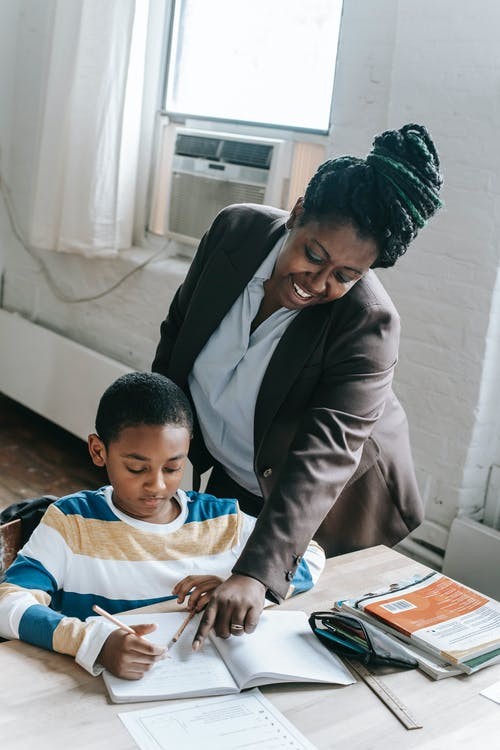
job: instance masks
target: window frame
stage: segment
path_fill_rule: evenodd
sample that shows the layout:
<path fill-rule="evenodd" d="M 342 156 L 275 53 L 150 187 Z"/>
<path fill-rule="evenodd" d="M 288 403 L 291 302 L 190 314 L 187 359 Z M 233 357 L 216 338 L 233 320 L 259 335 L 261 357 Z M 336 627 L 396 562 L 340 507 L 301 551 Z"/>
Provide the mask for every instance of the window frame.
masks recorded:
<path fill-rule="evenodd" d="M 171 0 L 166 35 L 164 65 L 159 114 L 164 117 L 168 117 L 170 121 L 179 124 L 185 124 L 191 121 L 194 127 L 205 127 L 204 123 L 209 123 L 209 129 L 225 130 L 226 124 L 230 129 L 239 128 L 233 132 L 262 135 L 262 131 L 267 131 L 268 136 L 292 139 L 298 135 L 321 137 L 323 140 L 330 135 L 332 127 L 332 117 L 337 63 L 341 32 L 342 18 L 344 11 L 344 0 L 340 0 L 341 4 L 339 27 L 333 74 L 329 98 L 330 103 L 327 128 L 308 128 L 281 123 L 265 122 L 190 113 L 191 112 L 171 111 L 166 106 L 168 93 L 167 89 L 169 80 L 176 16 L 176 12 L 184 0 Z"/>

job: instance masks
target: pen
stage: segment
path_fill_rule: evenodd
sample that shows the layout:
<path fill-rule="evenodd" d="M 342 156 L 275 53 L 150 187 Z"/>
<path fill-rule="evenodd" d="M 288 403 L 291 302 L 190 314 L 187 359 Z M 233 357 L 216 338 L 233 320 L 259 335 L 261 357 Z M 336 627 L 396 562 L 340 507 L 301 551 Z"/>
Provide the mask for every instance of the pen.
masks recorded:
<path fill-rule="evenodd" d="M 130 627 L 126 624 L 97 605 L 92 606 L 93 611 L 109 620 L 120 628 L 124 630 L 130 634 L 137 635 L 137 633 Z"/>
<path fill-rule="evenodd" d="M 172 645 L 176 643 L 183 632 L 189 623 L 192 619 L 197 613 L 197 612 L 193 610 L 184 621 L 180 627 L 170 640 L 167 645 L 167 650 L 171 648 Z"/>

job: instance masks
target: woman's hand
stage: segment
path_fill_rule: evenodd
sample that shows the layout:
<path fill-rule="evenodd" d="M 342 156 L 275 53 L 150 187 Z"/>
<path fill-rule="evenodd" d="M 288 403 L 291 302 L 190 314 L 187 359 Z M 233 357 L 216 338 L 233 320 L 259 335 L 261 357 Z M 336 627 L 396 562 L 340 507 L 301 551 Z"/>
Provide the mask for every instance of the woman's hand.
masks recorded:
<path fill-rule="evenodd" d="M 165 647 L 154 644 L 140 637 L 155 630 L 157 626 L 152 624 L 130 626 L 138 635 L 133 635 L 120 629 L 113 630 L 106 640 L 96 661 L 113 674 L 124 679 L 133 680 L 138 680 L 159 660 L 163 658 L 166 651 Z"/>
<path fill-rule="evenodd" d="M 187 606 L 188 610 L 199 612 L 206 606 L 210 599 L 210 593 L 214 590 L 222 583 L 223 579 L 214 575 L 191 575 L 186 577 L 176 584 L 172 590 L 172 593 L 177 596 L 178 603 L 182 604 L 189 593 L 189 600 Z"/>
<path fill-rule="evenodd" d="M 240 635 L 253 632 L 257 626 L 260 615 L 264 605 L 266 588 L 261 582 L 248 576 L 240 575 L 232 575 L 214 590 L 202 618 L 193 642 L 193 649 L 198 651 L 209 632 L 213 628 L 218 636 L 226 639 L 231 635 Z"/>

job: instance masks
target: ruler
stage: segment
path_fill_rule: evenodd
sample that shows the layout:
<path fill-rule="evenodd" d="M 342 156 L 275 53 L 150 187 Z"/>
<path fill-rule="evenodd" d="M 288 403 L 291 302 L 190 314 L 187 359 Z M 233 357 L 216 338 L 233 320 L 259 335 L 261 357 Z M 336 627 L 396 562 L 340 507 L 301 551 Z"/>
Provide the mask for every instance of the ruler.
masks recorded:
<path fill-rule="evenodd" d="M 422 726 L 412 715 L 404 704 L 400 700 L 382 681 L 366 668 L 364 664 L 347 659 L 349 666 L 368 686 L 377 696 L 391 711 L 407 729 L 413 729 L 422 728 Z"/>

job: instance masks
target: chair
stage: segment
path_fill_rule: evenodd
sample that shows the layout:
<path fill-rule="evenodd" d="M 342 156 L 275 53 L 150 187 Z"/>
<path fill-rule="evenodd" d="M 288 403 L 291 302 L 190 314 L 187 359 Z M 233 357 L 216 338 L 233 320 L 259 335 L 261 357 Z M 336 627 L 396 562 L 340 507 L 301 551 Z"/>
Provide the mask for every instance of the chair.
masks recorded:
<path fill-rule="evenodd" d="M 22 537 L 21 520 L 17 519 L 0 525 L 0 575 L 3 574 L 13 561 L 22 545 L 21 543 Z"/>
<path fill-rule="evenodd" d="M 6 570 L 13 561 L 17 553 L 26 542 L 40 521 L 48 507 L 58 497 L 51 495 L 46 495 L 41 497 L 21 501 L 8 506 L 0 512 L 0 575 Z"/>

